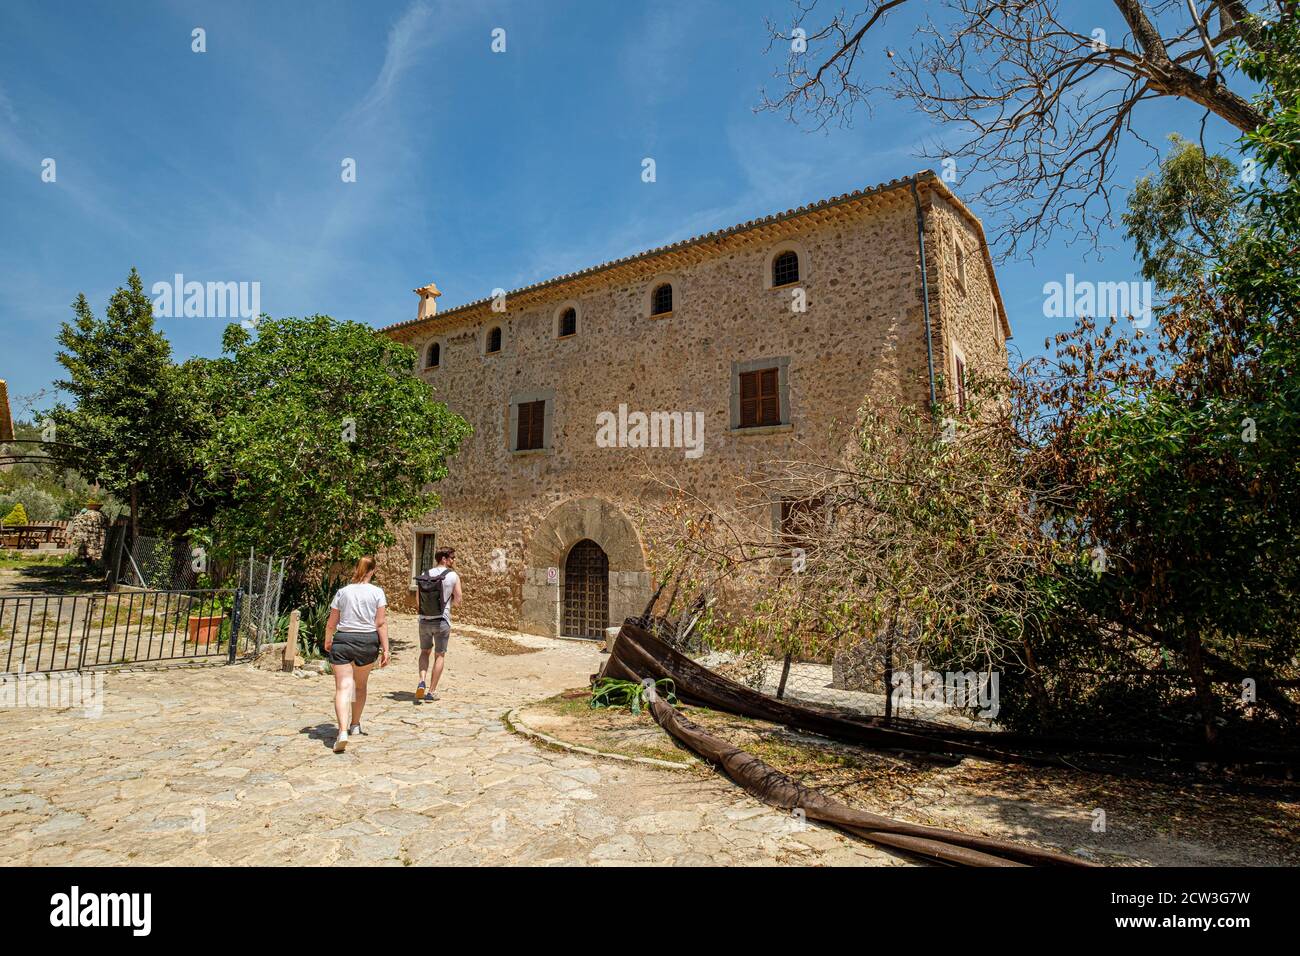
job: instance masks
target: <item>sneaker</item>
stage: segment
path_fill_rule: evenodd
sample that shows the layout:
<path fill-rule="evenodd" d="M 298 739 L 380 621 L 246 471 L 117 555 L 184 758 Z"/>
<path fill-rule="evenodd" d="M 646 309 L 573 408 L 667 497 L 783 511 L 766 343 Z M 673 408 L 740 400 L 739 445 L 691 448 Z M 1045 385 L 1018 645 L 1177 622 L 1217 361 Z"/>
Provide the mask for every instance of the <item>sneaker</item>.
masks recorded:
<path fill-rule="evenodd" d="M 349 737 L 348 732 L 344 731 L 340 731 L 333 746 L 333 751 L 336 753 L 342 753 L 345 751 Z"/>
<path fill-rule="evenodd" d="M 423 699 L 428 702 L 431 702 L 440 700 L 440 695 L 431 691 L 426 693 Z"/>
<path fill-rule="evenodd" d="M 354 723 L 349 729 L 348 733 L 349 737 L 358 736 L 364 734 L 360 723 Z"/>
<path fill-rule="evenodd" d="M 418 686 L 415 692 L 415 701 L 418 705 L 425 697 L 425 691 L 426 685 L 424 681 L 421 681 Z"/>

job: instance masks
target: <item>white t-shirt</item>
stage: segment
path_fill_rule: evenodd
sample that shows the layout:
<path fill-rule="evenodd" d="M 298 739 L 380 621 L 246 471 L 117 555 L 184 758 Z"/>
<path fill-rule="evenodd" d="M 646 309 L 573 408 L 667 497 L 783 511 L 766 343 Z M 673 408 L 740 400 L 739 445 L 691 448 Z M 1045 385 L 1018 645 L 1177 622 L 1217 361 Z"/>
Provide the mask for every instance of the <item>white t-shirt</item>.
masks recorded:
<path fill-rule="evenodd" d="M 443 590 L 443 613 L 439 616 L 430 616 L 420 615 L 420 620 L 444 620 L 450 627 L 451 602 L 455 587 L 459 580 L 458 574 L 453 570 L 447 570 L 440 565 L 429 568 L 426 573 L 432 576 L 437 575 L 446 570 L 446 574 L 442 577 L 441 582 Z"/>
<path fill-rule="evenodd" d="M 387 602 L 384 590 L 372 584 L 363 582 L 349 584 L 340 589 L 333 598 L 331 608 L 340 611 L 336 631 L 350 633 L 363 633 L 376 631 L 376 616 L 379 608 L 386 607 Z"/>

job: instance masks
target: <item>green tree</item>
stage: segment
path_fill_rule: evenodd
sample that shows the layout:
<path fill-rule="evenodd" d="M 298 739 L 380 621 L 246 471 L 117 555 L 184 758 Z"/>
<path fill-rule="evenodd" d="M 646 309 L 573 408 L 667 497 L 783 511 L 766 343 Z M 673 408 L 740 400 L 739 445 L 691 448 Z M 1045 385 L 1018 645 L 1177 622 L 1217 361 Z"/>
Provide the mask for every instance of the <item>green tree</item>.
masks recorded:
<path fill-rule="evenodd" d="M 305 318 L 262 319 L 253 334 L 238 325 L 228 326 L 222 342 L 226 356 L 201 369 L 208 386 L 212 432 L 201 450 L 208 477 L 224 496 L 211 526 L 216 540 L 238 554 L 250 548 L 290 557 L 292 574 L 300 583 L 311 559 L 321 556 L 354 557 L 383 547 L 395 540 L 390 526 L 423 515 L 437 506 L 437 497 L 428 489 L 447 474 L 447 459 L 470 433 L 470 426 L 433 397 L 431 386 L 414 375 L 415 352 L 361 324 L 316 315 Z"/>
<path fill-rule="evenodd" d="M 1128 210 L 1120 217 L 1141 261 L 1143 277 L 1167 292 L 1188 290 L 1204 279 L 1226 251 L 1239 228 L 1241 199 L 1235 182 L 1239 169 L 1228 157 L 1207 154 L 1197 145 L 1173 133 L 1169 138 L 1173 146 L 1161 161 L 1157 174 L 1140 177 L 1128 199 Z"/>
<path fill-rule="evenodd" d="M 3 518 L 2 523 L 7 526 L 19 526 L 28 524 L 28 516 L 22 503 L 19 502 L 14 504 L 7 514 Z"/>
<path fill-rule="evenodd" d="M 181 388 L 168 341 L 154 326 L 152 304 L 144 292 L 139 273 L 132 268 L 125 287 L 118 288 L 111 297 L 103 319 L 96 319 L 83 293 L 74 301 L 75 320 L 61 327 L 57 357 L 68 377 L 56 383 L 73 397 L 72 405 L 58 404 L 49 416 L 56 426 L 57 458 L 130 502 L 133 533 L 139 533 L 142 512 L 148 505 L 151 521 L 161 524 L 175 518 L 177 476 L 193 471 L 193 438 L 184 427 L 193 398 Z"/>
<path fill-rule="evenodd" d="M 1199 176 L 1197 156 L 1180 148 L 1148 184 L 1141 204 L 1158 212 L 1140 243 L 1148 275 L 1169 275 L 1176 293 L 1161 311 L 1154 349 L 1088 319 L 1057 339 L 1057 362 L 1045 363 L 1038 395 L 1045 429 L 1034 444 L 1040 473 L 1050 485 L 1078 489 L 1067 507 L 1056 513 L 1057 532 L 1081 551 L 1098 547 L 1106 557 L 1100 574 L 1062 568 L 1062 622 L 1087 635 L 1075 647 L 1119 646 L 1136 667 L 1176 660 L 1189 677 L 1204 738 L 1213 743 L 1224 726 L 1243 729 L 1266 714 L 1293 734 L 1300 721 L 1300 705 L 1286 688 L 1299 676 L 1300 630 L 1293 611 L 1300 596 L 1300 477 L 1293 462 L 1300 437 L 1300 351 L 1295 318 L 1300 310 L 1300 156 L 1300 29 L 1292 13 L 1271 24 L 1259 24 L 1261 43 L 1234 55 L 1238 66 L 1263 88 L 1257 103 L 1265 121 L 1245 138 L 1257 175 L 1227 201 L 1238 207 L 1217 243 L 1185 256 L 1191 210 L 1224 210 L 1223 183 Z M 1262 709 L 1243 706 L 1242 685 L 1255 687 Z"/>

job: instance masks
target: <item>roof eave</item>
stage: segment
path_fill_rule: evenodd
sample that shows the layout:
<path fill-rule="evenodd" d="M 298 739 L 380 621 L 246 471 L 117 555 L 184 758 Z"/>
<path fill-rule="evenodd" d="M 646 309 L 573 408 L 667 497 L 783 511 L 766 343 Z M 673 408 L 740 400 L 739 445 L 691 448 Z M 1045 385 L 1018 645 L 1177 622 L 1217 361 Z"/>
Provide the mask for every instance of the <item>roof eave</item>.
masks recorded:
<path fill-rule="evenodd" d="M 708 242 L 714 242 L 770 226 L 795 221 L 822 211 L 859 203 L 895 190 L 910 188 L 913 182 L 939 181 L 932 170 L 925 170 L 918 173 L 852 192 L 703 234 L 518 288 L 507 292 L 507 299 L 563 286 L 623 267 L 684 251 Z M 405 333 L 444 322 L 450 318 L 470 313 L 491 303 L 493 297 L 484 297 L 439 312 L 433 316 L 409 320 L 382 327 L 378 331 L 386 333 Z"/>

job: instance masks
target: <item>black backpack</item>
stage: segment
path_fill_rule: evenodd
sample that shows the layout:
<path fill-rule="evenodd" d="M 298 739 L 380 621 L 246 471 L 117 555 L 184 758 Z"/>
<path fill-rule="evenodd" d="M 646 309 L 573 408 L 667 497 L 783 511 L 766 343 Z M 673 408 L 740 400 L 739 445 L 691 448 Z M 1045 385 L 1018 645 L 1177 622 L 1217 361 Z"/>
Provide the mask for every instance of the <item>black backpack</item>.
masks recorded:
<path fill-rule="evenodd" d="M 414 579 L 419 591 L 419 615 L 426 617 L 439 617 L 443 616 L 446 605 L 444 598 L 442 583 L 450 569 L 444 568 L 437 574 L 430 574 L 427 570 Z"/>

